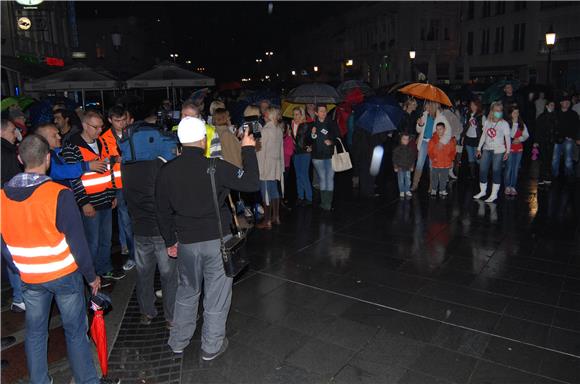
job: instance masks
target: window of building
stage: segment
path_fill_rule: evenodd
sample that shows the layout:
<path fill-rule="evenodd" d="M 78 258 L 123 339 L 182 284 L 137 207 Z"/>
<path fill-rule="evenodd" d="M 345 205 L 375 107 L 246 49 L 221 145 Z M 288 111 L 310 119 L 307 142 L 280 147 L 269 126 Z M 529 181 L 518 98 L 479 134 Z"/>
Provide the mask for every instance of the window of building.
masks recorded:
<path fill-rule="evenodd" d="M 490 38 L 490 31 L 489 29 L 485 29 L 483 30 L 482 31 L 482 37 L 480 50 L 480 54 L 484 55 L 485 54 L 489 54 Z"/>
<path fill-rule="evenodd" d="M 435 41 L 439 40 L 439 20 L 435 19 L 431 19 L 430 21 L 429 19 L 429 27 L 428 32 L 426 38 L 427 41 Z"/>
<path fill-rule="evenodd" d="M 473 54 L 473 46 L 474 36 L 473 32 L 468 32 L 467 43 L 466 51 L 468 56 L 472 56 Z"/>
<path fill-rule="evenodd" d="M 516 24 L 514 25 L 513 46 L 513 51 L 520 51 L 524 50 L 525 46 L 525 36 L 526 26 L 525 22 L 520 24 Z"/>
<path fill-rule="evenodd" d="M 504 28 L 503 26 L 501 27 L 497 27 L 495 32 L 494 53 L 502 53 L 504 48 Z"/>
<path fill-rule="evenodd" d="M 523 10 L 527 8 L 527 2 L 525 1 L 518 1 L 514 2 L 514 11 L 518 11 Z"/>
<path fill-rule="evenodd" d="M 495 3 L 495 14 L 498 15 L 505 14 L 506 4 L 506 3 L 502 1 L 499 1 Z"/>
<path fill-rule="evenodd" d="M 475 8 L 475 2 L 473 1 L 469 1 L 467 7 L 467 18 L 468 20 L 472 20 L 474 18 Z"/>
<path fill-rule="evenodd" d="M 490 17 L 491 15 L 491 3 L 490 1 L 486 1 L 482 3 L 482 17 Z"/>
<path fill-rule="evenodd" d="M 450 40 L 449 29 L 450 28 L 446 27 L 444 29 L 444 40 L 448 41 Z"/>

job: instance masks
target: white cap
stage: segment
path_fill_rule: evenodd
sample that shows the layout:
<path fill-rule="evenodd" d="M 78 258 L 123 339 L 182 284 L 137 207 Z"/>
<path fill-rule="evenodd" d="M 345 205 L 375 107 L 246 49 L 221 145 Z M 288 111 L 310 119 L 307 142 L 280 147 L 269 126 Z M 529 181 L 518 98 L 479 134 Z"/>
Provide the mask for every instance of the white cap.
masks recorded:
<path fill-rule="evenodd" d="M 179 140 L 181 144 L 186 144 L 196 142 L 202 140 L 206 135 L 206 128 L 205 123 L 201 120 L 197 118 L 191 117 L 186 117 L 181 120 L 178 126 L 177 132 Z"/>

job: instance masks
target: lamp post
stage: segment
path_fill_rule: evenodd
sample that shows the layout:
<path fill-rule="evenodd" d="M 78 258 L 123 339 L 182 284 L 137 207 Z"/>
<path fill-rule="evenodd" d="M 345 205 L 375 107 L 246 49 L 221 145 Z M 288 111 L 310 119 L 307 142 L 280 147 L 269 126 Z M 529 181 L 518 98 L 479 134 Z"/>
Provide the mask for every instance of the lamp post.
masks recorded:
<path fill-rule="evenodd" d="M 173 61 L 175 64 L 178 57 L 179 57 L 178 53 L 171 53 L 170 56 L 173 60 Z"/>
<path fill-rule="evenodd" d="M 414 70 L 413 65 L 414 67 L 414 61 L 416 57 L 416 52 L 413 47 L 409 52 L 410 65 L 411 77 L 411 81 L 414 81 Z"/>
<path fill-rule="evenodd" d="M 552 48 L 554 47 L 556 38 L 556 34 L 553 29 L 553 26 L 550 26 L 550 29 L 546 32 L 545 36 L 546 44 L 548 48 L 548 52 L 547 67 L 546 81 L 548 85 L 550 84 L 551 64 L 552 59 L 551 54 Z"/>

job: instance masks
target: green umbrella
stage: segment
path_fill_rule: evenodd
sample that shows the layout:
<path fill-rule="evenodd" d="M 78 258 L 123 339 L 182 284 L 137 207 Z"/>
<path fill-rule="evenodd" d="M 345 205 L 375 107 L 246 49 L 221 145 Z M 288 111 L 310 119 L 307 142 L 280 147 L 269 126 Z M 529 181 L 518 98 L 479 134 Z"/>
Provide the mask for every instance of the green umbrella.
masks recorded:
<path fill-rule="evenodd" d="M 1 103 L 1 111 L 4 111 L 13 106 L 18 105 L 22 111 L 26 109 L 36 101 L 32 98 L 28 96 L 19 96 L 17 97 L 8 97 L 2 100 Z"/>
<path fill-rule="evenodd" d="M 504 93 L 503 89 L 507 84 L 511 84 L 516 92 L 520 85 L 520 83 L 518 80 L 501 80 L 488 87 L 485 91 L 482 100 L 482 104 L 491 104 L 491 103 L 499 100 L 503 97 Z"/>

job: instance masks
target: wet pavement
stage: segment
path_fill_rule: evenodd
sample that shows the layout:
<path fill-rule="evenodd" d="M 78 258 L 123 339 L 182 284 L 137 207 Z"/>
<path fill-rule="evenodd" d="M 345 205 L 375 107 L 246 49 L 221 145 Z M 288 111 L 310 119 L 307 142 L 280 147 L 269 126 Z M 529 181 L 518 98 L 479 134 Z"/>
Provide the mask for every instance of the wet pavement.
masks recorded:
<path fill-rule="evenodd" d="M 424 194 L 409 200 L 399 200 L 394 190 L 367 202 L 341 195 L 334 212 L 325 215 L 311 208 L 299 208 L 284 217 L 283 224 L 271 231 L 253 231 L 247 248 L 252 257 L 252 266 L 235 283 L 228 326 L 229 350 L 214 362 L 200 363 L 200 343 L 198 331 L 182 357 L 173 357 L 165 344 L 167 335 L 161 316 L 149 328 L 138 325 L 136 301 L 132 298 L 110 358 L 112 373 L 131 383 L 457 383 L 580 383 L 580 190 L 558 185 L 538 193 L 533 184 L 517 198 L 490 204 L 472 201 L 472 185 L 456 186 L 448 199 L 431 199 Z"/>

